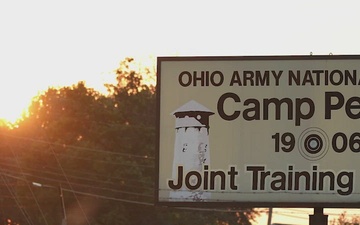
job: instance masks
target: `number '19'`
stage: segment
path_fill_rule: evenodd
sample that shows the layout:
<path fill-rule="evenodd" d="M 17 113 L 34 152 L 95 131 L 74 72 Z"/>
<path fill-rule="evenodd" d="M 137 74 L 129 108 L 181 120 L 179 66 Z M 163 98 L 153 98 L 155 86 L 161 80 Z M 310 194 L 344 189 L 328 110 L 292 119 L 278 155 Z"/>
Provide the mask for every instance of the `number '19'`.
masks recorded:
<path fill-rule="evenodd" d="M 275 143 L 275 152 L 280 152 L 280 148 L 283 152 L 290 152 L 294 149 L 295 145 L 295 138 L 293 134 L 288 132 L 282 134 L 278 133 L 272 135 L 272 139 L 274 139 Z"/>

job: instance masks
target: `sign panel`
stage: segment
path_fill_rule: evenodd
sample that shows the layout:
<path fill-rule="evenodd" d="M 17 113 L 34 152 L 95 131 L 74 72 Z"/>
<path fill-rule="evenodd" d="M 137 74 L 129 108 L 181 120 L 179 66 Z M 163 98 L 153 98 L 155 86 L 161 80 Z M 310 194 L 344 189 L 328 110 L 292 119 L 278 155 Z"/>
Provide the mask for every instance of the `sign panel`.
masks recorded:
<path fill-rule="evenodd" d="M 217 204 L 264 207 L 360 207 L 360 56 L 331 56 L 220 57 L 158 57 L 158 158 L 157 203 L 168 205 Z"/>

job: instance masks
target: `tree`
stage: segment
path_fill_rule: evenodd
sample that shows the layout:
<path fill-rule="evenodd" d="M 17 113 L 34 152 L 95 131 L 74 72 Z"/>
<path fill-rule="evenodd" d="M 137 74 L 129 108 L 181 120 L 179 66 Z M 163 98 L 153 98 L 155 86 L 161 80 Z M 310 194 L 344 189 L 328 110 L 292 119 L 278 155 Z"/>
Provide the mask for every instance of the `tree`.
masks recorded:
<path fill-rule="evenodd" d="M 341 213 L 337 219 L 333 219 L 330 223 L 332 225 L 359 225 L 360 223 L 360 216 L 353 216 L 352 218 L 348 218 L 347 216 L 347 212 L 345 211 Z"/>
<path fill-rule="evenodd" d="M 14 209 L 20 209 L 21 214 L 11 214 L 11 218 L 23 224 L 55 224 L 62 219 L 62 210 L 57 188 L 63 189 L 68 224 L 125 224 L 129 225 L 150 224 L 193 224 L 198 225 L 239 224 L 248 225 L 257 214 L 253 209 L 233 209 L 229 211 L 197 210 L 157 207 L 153 207 L 155 178 L 156 100 L 155 87 L 144 84 L 144 75 L 148 76 L 149 70 L 143 74 L 131 68 L 132 59 L 128 58 L 121 63 L 116 73 L 117 83 L 107 85 L 109 92 L 106 96 L 86 87 L 85 83 L 81 82 L 70 87 L 50 88 L 43 94 L 35 98 L 29 110 L 29 115 L 14 129 L 3 130 L 0 144 L 1 164 L 1 172 L 7 176 L 0 187 L 5 193 L 9 184 L 16 199 L 3 197 L 1 200 Z M 31 185 L 32 181 L 44 184 L 50 188 L 36 188 Z M 9 216 L 12 211 L 4 209 Z"/>

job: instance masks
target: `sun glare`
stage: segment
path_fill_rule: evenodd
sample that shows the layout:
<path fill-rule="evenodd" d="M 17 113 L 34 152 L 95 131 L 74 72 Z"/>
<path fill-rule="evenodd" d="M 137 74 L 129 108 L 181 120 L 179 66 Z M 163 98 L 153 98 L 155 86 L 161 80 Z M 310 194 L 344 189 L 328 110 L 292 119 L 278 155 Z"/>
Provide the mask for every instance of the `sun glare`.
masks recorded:
<path fill-rule="evenodd" d="M 33 98 L 45 91 L 50 87 L 59 88 L 73 85 L 81 81 L 85 82 L 86 87 L 94 89 L 105 95 L 108 89 L 103 85 L 116 82 L 115 76 L 115 71 L 121 61 L 126 59 L 123 57 L 117 64 L 107 63 L 109 64 L 104 63 L 102 70 L 108 72 L 100 72 L 99 68 L 91 73 L 88 71 L 84 72 L 85 75 L 76 75 L 75 70 L 71 73 L 73 76 L 65 76 L 55 75 L 51 77 L 43 77 L 35 82 L 32 77 L 22 78 L 22 82 L 18 82 L 19 77 L 7 77 L 6 82 L 0 82 L 0 101 L 1 105 L 0 110 L 0 126 L 7 126 L 11 127 L 15 126 L 17 122 L 27 115 L 29 107 Z M 156 85 L 156 78 L 155 74 L 156 70 L 156 56 L 139 56 L 134 58 L 134 63 L 132 64 L 130 69 L 134 70 L 143 75 L 143 83 L 147 85 Z"/>
<path fill-rule="evenodd" d="M 29 105 L 30 105 L 31 101 L 28 97 L 24 96 L 24 98 L 11 98 L 11 96 L 6 96 L 2 95 L 2 98 L 6 97 L 6 99 L 1 99 L 2 104 L 2 106 L 0 110 L 0 126 L 13 126 L 27 114 Z"/>

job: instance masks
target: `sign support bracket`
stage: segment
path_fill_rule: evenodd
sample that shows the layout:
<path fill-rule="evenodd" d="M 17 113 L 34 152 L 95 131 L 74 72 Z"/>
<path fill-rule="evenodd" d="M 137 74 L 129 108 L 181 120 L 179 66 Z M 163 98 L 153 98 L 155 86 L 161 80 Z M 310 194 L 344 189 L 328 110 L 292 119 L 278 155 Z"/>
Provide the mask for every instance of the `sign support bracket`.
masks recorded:
<path fill-rule="evenodd" d="M 313 215 L 309 215 L 309 225 L 327 225 L 328 223 L 328 215 L 324 215 L 323 211 L 324 212 L 322 207 L 315 207 L 314 209 L 314 213 Z"/>

